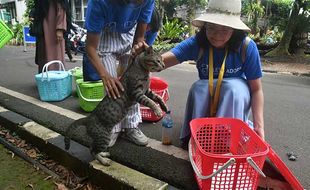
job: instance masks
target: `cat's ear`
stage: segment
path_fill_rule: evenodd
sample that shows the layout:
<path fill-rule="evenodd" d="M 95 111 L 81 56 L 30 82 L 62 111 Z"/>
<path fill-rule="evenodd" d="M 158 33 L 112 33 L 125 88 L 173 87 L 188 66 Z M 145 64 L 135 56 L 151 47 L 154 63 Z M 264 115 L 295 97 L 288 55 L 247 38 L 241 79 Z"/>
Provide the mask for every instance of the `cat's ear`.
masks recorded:
<path fill-rule="evenodd" d="M 149 46 L 146 50 L 146 53 L 149 54 L 153 54 L 154 52 L 153 48 L 151 47 L 153 46 Z"/>

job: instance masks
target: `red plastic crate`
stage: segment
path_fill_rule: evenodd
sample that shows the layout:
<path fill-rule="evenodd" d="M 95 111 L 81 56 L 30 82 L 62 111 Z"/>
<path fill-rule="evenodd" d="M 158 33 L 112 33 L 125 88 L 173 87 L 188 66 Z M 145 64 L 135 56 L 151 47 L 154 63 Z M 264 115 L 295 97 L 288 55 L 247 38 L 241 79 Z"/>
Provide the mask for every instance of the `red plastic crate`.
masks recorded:
<path fill-rule="evenodd" d="M 196 179 L 200 189 L 207 190 L 234 190 L 238 189 L 247 190 L 256 190 L 258 183 L 259 175 L 264 175 L 261 170 L 265 161 L 265 159 L 269 151 L 269 148 L 265 142 L 251 129 L 242 121 L 238 119 L 226 118 L 198 118 L 200 119 L 195 119 L 190 122 L 191 132 L 192 136 L 189 145 L 189 155 L 195 174 Z"/>
<path fill-rule="evenodd" d="M 162 79 L 158 77 L 151 77 L 150 80 L 150 89 L 157 94 L 162 97 L 165 102 L 167 102 L 169 98 L 168 83 Z M 143 122 L 144 121 L 152 121 L 154 122 L 159 120 L 163 117 L 160 117 L 156 116 L 154 112 L 149 108 L 142 105 L 140 105 L 140 110 Z M 164 113 L 163 111 L 163 115 L 164 117 Z"/>

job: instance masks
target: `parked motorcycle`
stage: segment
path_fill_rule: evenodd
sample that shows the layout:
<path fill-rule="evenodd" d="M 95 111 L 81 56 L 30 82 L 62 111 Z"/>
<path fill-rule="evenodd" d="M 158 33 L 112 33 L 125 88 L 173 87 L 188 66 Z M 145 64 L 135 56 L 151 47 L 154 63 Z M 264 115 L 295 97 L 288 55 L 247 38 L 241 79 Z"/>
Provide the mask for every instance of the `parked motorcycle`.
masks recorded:
<path fill-rule="evenodd" d="M 70 34 L 69 32 L 68 37 L 70 40 L 70 48 L 74 53 L 76 56 L 78 53 L 82 53 L 82 55 L 85 51 L 85 45 L 87 34 L 87 33 L 86 29 L 83 28 L 76 24 L 72 23 L 72 29 L 70 29 Z"/>

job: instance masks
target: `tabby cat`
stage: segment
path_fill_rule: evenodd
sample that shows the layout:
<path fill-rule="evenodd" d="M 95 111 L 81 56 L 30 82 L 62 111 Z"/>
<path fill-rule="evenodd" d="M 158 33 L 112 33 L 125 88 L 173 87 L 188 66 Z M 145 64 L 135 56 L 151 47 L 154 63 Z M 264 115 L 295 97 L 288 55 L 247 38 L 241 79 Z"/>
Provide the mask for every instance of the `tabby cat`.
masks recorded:
<path fill-rule="evenodd" d="M 122 92 L 121 97 L 116 99 L 105 96 L 92 113 L 88 116 L 75 121 L 68 127 L 65 137 L 65 147 L 67 151 L 70 147 L 70 139 L 72 136 L 72 130 L 81 127 L 86 127 L 87 134 L 91 139 L 90 149 L 95 158 L 104 165 L 110 165 L 110 162 L 108 149 L 108 145 L 110 141 L 110 135 L 112 128 L 126 116 L 128 112 L 128 108 L 135 104 L 137 102 L 152 109 L 157 116 L 162 116 L 162 110 L 167 111 L 167 106 L 161 97 L 150 90 L 149 86 L 150 82 L 149 76 L 150 72 L 158 72 L 164 69 L 165 66 L 160 55 L 153 51 L 152 47 L 149 47 L 133 59 L 124 73 L 120 80 L 124 88 L 124 92 Z M 161 106 L 159 107 L 156 103 L 157 103 Z"/>

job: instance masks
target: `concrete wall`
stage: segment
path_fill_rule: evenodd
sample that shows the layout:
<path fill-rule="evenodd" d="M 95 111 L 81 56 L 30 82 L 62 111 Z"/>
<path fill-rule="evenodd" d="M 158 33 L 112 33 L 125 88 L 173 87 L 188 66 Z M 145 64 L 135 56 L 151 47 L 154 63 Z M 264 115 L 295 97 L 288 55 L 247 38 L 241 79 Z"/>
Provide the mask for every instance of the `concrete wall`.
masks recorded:
<path fill-rule="evenodd" d="M 25 21 L 23 19 L 23 15 L 25 14 L 27 6 L 26 8 L 26 5 L 25 0 L 20 0 L 15 2 L 16 4 L 16 15 L 17 13 L 16 17 L 17 15 L 16 21 L 21 22 Z"/>
<path fill-rule="evenodd" d="M 17 23 L 15 22 L 19 22 L 19 23 L 23 22 L 23 15 L 24 15 L 26 11 L 26 7 L 25 0 L 0 0 L 0 4 L 1 4 L 3 9 L 7 11 L 6 12 L 10 13 L 12 25 L 13 24 Z M 7 6 L 5 5 L 9 3 L 13 3 L 15 5 L 15 9 L 14 11 L 14 6 L 12 9 L 10 5 L 9 7 L 11 8 L 5 7 Z M 15 14 L 16 12 L 16 16 Z"/>

